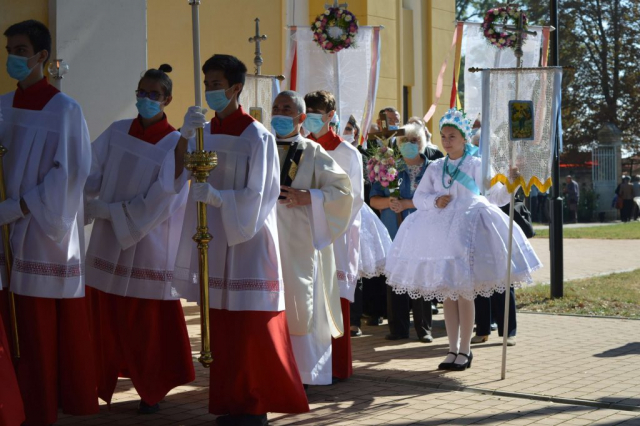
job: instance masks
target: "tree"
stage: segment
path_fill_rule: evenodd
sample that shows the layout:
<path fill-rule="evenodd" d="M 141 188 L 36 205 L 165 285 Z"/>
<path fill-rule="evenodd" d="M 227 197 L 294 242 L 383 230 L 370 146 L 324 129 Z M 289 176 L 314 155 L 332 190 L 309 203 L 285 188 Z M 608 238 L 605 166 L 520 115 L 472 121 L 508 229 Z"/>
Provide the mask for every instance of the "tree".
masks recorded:
<path fill-rule="evenodd" d="M 623 135 L 623 141 L 628 149 L 638 151 L 638 138 L 640 134 L 640 71 L 637 66 L 640 35 L 640 6 L 636 0 L 559 0 L 559 37 L 560 43 L 559 56 L 561 65 L 573 65 L 576 71 L 565 71 L 563 75 L 563 104 L 562 108 L 564 143 L 567 148 L 575 150 L 595 142 L 597 132 L 605 123 L 612 122 L 619 127 Z M 457 0 L 457 16 L 459 20 L 480 20 L 485 12 L 497 3 L 485 0 Z M 549 1 L 534 0 L 520 5 L 527 10 L 528 20 L 533 24 L 545 25 L 549 23 Z"/>

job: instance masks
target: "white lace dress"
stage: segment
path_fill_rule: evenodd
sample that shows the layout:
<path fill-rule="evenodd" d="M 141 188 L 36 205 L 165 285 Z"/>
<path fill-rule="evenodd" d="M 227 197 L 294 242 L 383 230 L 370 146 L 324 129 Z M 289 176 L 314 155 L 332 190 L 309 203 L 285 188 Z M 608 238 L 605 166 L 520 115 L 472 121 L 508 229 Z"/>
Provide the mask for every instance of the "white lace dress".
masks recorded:
<path fill-rule="evenodd" d="M 387 257 L 385 274 L 389 285 L 398 293 L 408 293 L 412 298 L 424 297 L 428 300 L 435 298 L 441 301 L 447 298 L 456 300 L 460 297 L 472 300 L 478 295 L 489 296 L 494 292 L 504 292 L 507 285 L 507 253 L 509 218 L 496 205 L 509 204 L 510 195 L 501 183 L 491 188 L 486 197 L 477 195 L 458 181 L 454 182 L 450 189 L 446 189 L 442 182 L 444 159 L 439 159 L 429 165 L 414 195 L 413 202 L 418 210 L 405 219 L 398 232 Z M 520 228 L 514 223 L 511 284 L 517 286 L 532 283 L 531 272 L 543 266 Z M 481 187 L 481 162 L 479 158 L 466 156 L 460 170 L 470 177 Z M 437 196 L 451 194 L 451 201 L 445 209 L 436 208 L 434 203 Z M 461 160 L 450 161 L 450 165 L 457 165 Z M 450 182 L 447 175 L 445 182 Z"/>
<path fill-rule="evenodd" d="M 388 230 L 369 206 L 364 204 L 361 210 L 360 247 L 360 252 L 358 274 L 358 278 L 372 278 L 383 274 L 385 270 L 385 261 L 392 242 Z"/>

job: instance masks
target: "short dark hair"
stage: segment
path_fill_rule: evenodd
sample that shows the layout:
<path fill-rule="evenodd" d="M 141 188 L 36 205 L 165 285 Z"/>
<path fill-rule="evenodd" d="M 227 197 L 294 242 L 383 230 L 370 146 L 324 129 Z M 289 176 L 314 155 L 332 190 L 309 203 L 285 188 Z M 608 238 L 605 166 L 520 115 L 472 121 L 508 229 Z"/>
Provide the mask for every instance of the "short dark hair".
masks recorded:
<path fill-rule="evenodd" d="M 202 67 L 202 72 L 205 74 L 210 71 L 222 71 L 226 80 L 227 80 L 230 86 L 241 82 L 244 88 L 246 77 L 247 69 L 244 63 L 237 58 L 231 55 L 221 54 L 215 54 L 206 61 Z M 241 90 L 239 94 L 243 91 Z"/>
<path fill-rule="evenodd" d="M 320 110 L 326 113 L 336 109 L 336 103 L 335 98 L 333 94 L 327 91 L 321 90 L 312 92 L 305 95 L 304 99 L 307 109 L 311 108 L 315 110 Z"/>
<path fill-rule="evenodd" d="M 4 34 L 7 38 L 19 35 L 24 35 L 28 37 L 33 47 L 35 53 L 46 50 L 48 55 L 46 60 L 43 63 L 43 67 L 47 63 L 51 56 L 51 51 L 52 41 L 49 29 L 41 22 L 34 20 L 27 20 L 12 25 L 5 30 Z"/>
<path fill-rule="evenodd" d="M 388 106 L 384 108 L 383 111 L 387 112 L 398 113 L 399 115 L 399 112 L 395 107 L 391 106 Z"/>
<path fill-rule="evenodd" d="M 160 82 L 164 89 L 164 96 L 168 97 L 172 95 L 172 81 L 168 74 L 172 71 L 172 67 L 167 64 L 163 64 L 157 69 L 151 69 L 147 70 L 141 78 L 138 84 L 138 88 L 143 79 L 147 79 L 156 81 Z"/>

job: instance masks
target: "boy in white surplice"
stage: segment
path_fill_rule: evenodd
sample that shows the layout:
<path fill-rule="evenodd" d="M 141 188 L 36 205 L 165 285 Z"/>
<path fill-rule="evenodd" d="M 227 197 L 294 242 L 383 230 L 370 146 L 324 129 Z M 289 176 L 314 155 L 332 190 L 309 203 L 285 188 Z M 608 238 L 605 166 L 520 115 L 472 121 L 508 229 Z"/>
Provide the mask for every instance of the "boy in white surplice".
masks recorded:
<path fill-rule="evenodd" d="M 172 82 L 167 74 L 172 68 L 165 64 L 158 69 L 150 69 L 143 75 L 136 90 L 138 115 L 135 119 L 127 119 L 115 122 L 92 144 L 93 157 L 91 171 L 85 189 L 88 201 L 87 216 L 96 219 L 87 254 L 87 296 L 90 301 L 90 314 L 98 379 L 99 397 L 110 403 L 119 376 L 129 377 L 141 398 L 138 411 L 143 414 L 157 412 L 160 402 L 172 388 L 194 381 L 195 377 L 188 334 L 180 299 L 170 291 L 188 188 L 176 193 L 165 191 L 161 183 L 162 174 L 174 175 L 174 149 L 181 135 L 169 123 L 163 110 L 172 101 Z"/>
<path fill-rule="evenodd" d="M 0 141 L 8 151 L 4 158 L 4 175 L 8 199 L 0 204 L 0 225 L 10 224 L 13 265 L 9 289 L 15 294 L 21 357 L 15 368 L 24 403 L 27 425 L 48 425 L 56 422 L 59 406 L 65 413 L 77 415 L 93 414 L 99 411 L 95 378 L 84 294 L 84 240 L 83 189 L 90 169 L 91 153 L 89 135 L 81 108 L 76 102 L 49 84 L 43 73 L 51 51 L 51 36 L 46 26 L 39 22 L 31 20 L 12 25 L 3 33 L 7 38 L 7 71 L 18 83 L 17 89 L 0 97 Z M 7 291 L 0 291 L 0 311 L 5 325 L 9 325 Z M 2 284 L 5 290 L 9 283 L 2 264 Z M 7 262 L 3 248 L 0 262 Z"/>

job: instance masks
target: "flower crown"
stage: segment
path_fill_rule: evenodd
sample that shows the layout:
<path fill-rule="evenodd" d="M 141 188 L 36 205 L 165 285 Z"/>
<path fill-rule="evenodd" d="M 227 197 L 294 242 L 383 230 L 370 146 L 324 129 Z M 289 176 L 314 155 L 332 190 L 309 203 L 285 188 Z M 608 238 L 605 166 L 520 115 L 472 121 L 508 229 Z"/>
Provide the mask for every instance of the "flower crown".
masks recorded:
<path fill-rule="evenodd" d="M 439 125 L 440 130 L 446 126 L 450 126 L 455 128 L 459 130 L 464 138 L 467 140 L 471 133 L 472 127 L 470 120 L 467 117 L 463 110 L 460 110 L 455 108 L 451 108 L 440 120 Z"/>

